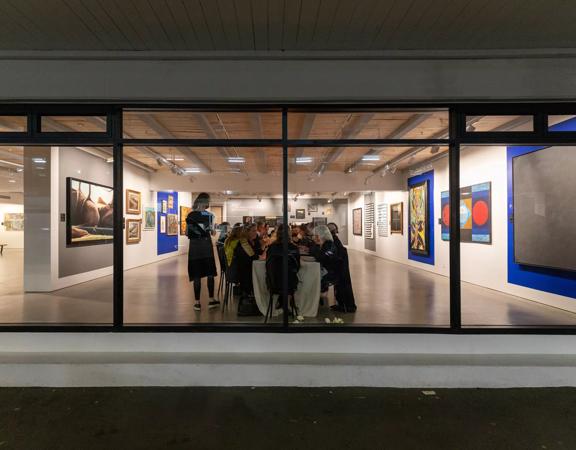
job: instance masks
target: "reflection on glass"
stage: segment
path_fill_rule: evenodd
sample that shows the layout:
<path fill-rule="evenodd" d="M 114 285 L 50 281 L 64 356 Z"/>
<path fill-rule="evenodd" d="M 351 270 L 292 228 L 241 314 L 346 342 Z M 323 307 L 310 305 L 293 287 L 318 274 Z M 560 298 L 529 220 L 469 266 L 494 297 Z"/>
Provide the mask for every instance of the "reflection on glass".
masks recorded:
<path fill-rule="evenodd" d="M 485 116 L 466 116 L 466 131 L 469 132 L 529 132 L 534 131 L 534 119 L 532 115 L 489 115 Z"/>
<path fill-rule="evenodd" d="M 27 129 L 27 116 L 0 116 L 0 133 L 5 132 L 25 132 Z"/>
<path fill-rule="evenodd" d="M 3 247 L 0 262 L 0 324 L 110 324 L 112 320 L 112 273 L 113 259 L 111 207 L 112 165 L 107 161 L 112 149 L 87 147 L 77 148 L 38 146 L 0 147 L 0 222 L 0 243 Z"/>
<path fill-rule="evenodd" d="M 41 132 L 98 132 L 102 133 L 106 132 L 106 116 L 43 116 L 41 119 Z"/>

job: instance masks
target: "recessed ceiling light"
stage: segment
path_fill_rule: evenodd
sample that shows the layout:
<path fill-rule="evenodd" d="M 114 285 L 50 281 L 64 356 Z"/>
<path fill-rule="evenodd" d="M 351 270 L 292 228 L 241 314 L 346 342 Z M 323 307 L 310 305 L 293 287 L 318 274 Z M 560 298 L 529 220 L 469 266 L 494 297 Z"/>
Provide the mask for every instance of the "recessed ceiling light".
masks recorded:
<path fill-rule="evenodd" d="M 245 162 L 245 158 L 243 157 L 228 157 L 228 162 L 231 163 L 243 163 Z"/>
<path fill-rule="evenodd" d="M 201 171 L 201 169 L 196 167 L 191 167 L 193 168 L 187 168 L 183 170 L 187 173 L 200 173 Z"/>
<path fill-rule="evenodd" d="M 380 156 L 378 155 L 365 155 L 363 156 L 362 157 L 362 161 L 378 161 L 380 160 Z"/>
<path fill-rule="evenodd" d="M 308 164 L 312 163 L 313 159 L 312 157 L 296 157 L 296 161 L 295 159 L 296 164 Z"/>

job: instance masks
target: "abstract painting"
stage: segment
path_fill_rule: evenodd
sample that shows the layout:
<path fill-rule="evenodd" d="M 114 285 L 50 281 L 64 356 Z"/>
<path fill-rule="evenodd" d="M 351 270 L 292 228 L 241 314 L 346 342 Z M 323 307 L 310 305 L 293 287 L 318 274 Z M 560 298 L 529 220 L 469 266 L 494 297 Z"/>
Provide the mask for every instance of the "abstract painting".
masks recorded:
<path fill-rule="evenodd" d="M 24 213 L 4 213 L 4 223 L 5 231 L 24 231 Z"/>
<path fill-rule="evenodd" d="M 428 199 L 428 180 L 410 186 L 409 191 L 409 230 L 410 250 L 412 254 L 429 256 L 429 222 Z"/>
<path fill-rule="evenodd" d="M 153 230 L 155 229 L 156 217 L 156 212 L 154 207 L 145 207 L 144 212 L 144 230 Z"/>
<path fill-rule="evenodd" d="M 353 234 L 355 235 L 362 236 L 362 208 L 355 208 L 357 209 L 353 209 Z"/>
<path fill-rule="evenodd" d="M 188 214 L 193 210 L 189 207 L 185 206 L 180 206 L 180 235 L 186 235 L 187 226 L 186 221 Z"/>
<path fill-rule="evenodd" d="M 491 183 L 487 182 L 460 188 L 460 209 L 459 213 L 460 221 L 460 241 L 470 243 L 492 244 L 491 225 Z M 445 191 L 441 193 L 441 235 L 443 240 L 449 241 L 450 237 L 450 205 L 449 192 Z"/>
<path fill-rule="evenodd" d="M 401 201 L 400 203 L 392 204 L 390 206 L 390 232 L 393 234 L 403 234 L 403 204 Z"/>
<path fill-rule="evenodd" d="M 137 191 L 126 189 L 126 214 L 130 214 L 139 215 L 141 214 L 141 193 Z"/>
<path fill-rule="evenodd" d="M 167 214 L 167 235 L 178 235 L 179 229 L 178 215 L 176 214 Z"/>
<path fill-rule="evenodd" d="M 79 246 L 112 243 L 113 239 L 113 188 L 88 181 L 67 177 L 66 208 L 66 246 Z"/>
<path fill-rule="evenodd" d="M 138 244 L 141 240 L 141 219 L 126 219 L 126 244 Z"/>

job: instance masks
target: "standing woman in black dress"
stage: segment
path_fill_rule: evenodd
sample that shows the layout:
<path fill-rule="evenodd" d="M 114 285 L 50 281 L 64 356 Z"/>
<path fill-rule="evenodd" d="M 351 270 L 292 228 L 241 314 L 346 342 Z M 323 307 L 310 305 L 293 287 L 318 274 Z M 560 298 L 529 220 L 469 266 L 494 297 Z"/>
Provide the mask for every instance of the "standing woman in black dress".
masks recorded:
<path fill-rule="evenodd" d="M 200 193 L 195 200 L 191 211 L 186 218 L 187 230 L 187 235 L 190 241 L 189 247 L 188 264 L 188 269 L 189 279 L 194 285 L 194 291 L 195 299 L 194 310 L 201 311 L 200 297 L 201 291 L 201 279 L 207 276 L 207 281 L 209 296 L 208 309 L 219 307 L 220 302 L 214 299 L 214 278 L 216 275 L 216 267 L 211 236 L 213 229 L 214 215 L 206 210 L 209 208 L 210 198 L 207 193 Z"/>

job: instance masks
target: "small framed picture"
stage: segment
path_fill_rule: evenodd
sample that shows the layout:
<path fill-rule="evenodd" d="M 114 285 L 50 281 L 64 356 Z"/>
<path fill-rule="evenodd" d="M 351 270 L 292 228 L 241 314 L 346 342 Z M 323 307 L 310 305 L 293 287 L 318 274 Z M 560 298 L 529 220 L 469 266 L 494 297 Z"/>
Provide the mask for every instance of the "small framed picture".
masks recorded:
<path fill-rule="evenodd" d="M 133 190 L 127 189 L 126 192 L 126 214 L 130 214 L 139 215 L 141 214 L 141 193 Z"/>
<path fill-rule="evenodd" d="M 138 244 L 141 240 L 141 219 L 126 219 L 126 244 Z"/>
<path fill-rule="evenodd" d="M 156 212 L 154 207 L 145 207 L 144 210 L 144 230 L 153 230 L 155 229 L 156 221 Z"/>
<path fill-rule="evenodd" d="M 178 235 L 179 231 L 179 227 L 178 216 L 177 214 L 169 214 L 165 217 L 167 217 L 167 235 L 173 236 L 174 235 Z"/>
<path fill-rule="evenodd" d="M 168 195 L 168 204 L 167 206 L 169 210 L 172 210 L 174 207 L 174 196 L 172 195 Z"/>
<path fill-rule="evenodd" d="M 161 215 L 160 218 L 160 233 L 166 234 L 166 227 L 167 223 L 166 220 L 167 220 L 165 215 Z"/>
<path fill-rule="evenodd" d="M 167 213 L 168 209 L 168 204 L 166 200 L 162 200 L 162 213 L 165 214 Z"/>
<path fill-rule="evenodd" d="M 306 214 L 305 209 L 296 209 L 296 214 L 295 212 L 296 219 L 305 219 Z"/>

